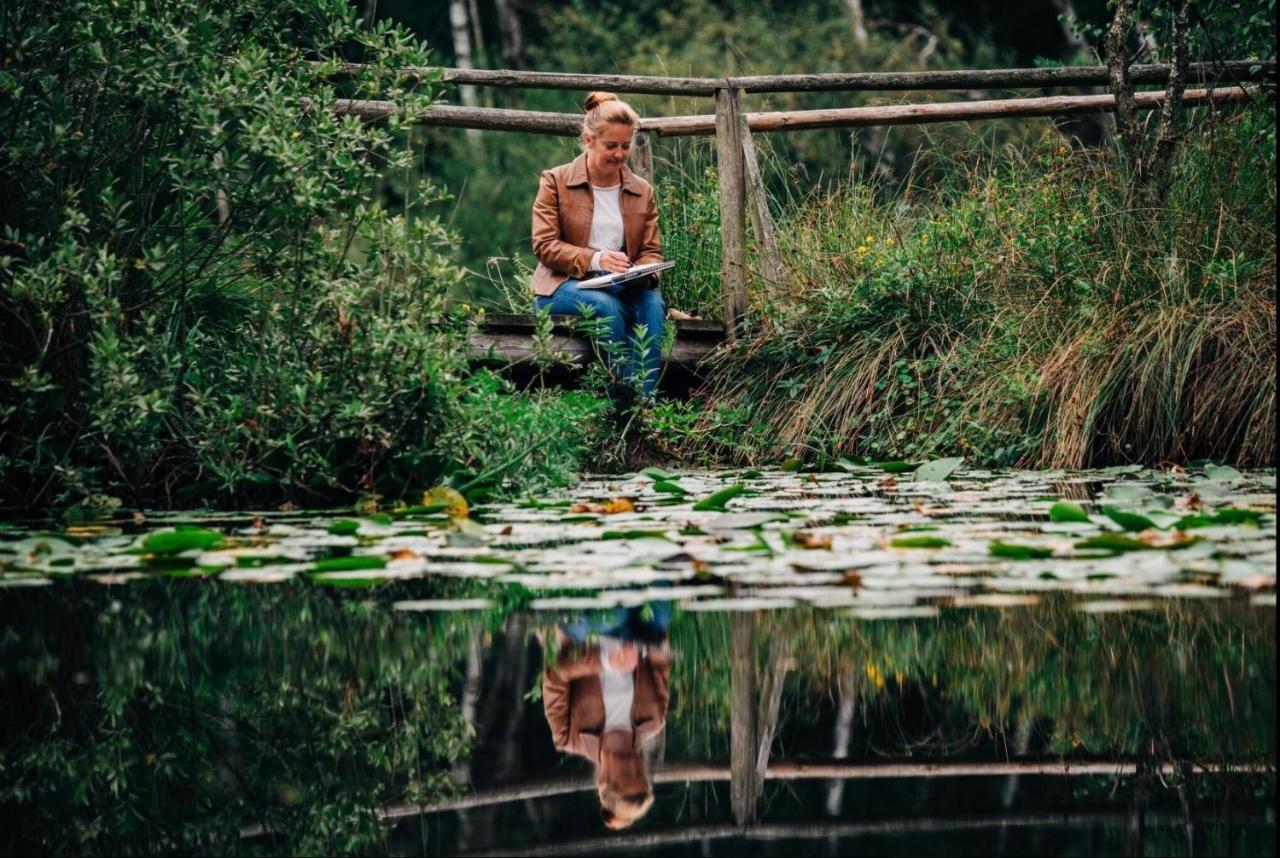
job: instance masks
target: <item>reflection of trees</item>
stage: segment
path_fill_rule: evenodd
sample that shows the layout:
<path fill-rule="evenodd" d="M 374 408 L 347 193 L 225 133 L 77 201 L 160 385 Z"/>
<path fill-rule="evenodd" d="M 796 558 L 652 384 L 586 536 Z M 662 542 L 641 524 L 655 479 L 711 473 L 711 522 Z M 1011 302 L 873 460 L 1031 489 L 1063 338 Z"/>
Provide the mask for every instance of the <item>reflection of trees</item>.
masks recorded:
<path fill-rule="evenodd" d="M 468 734 L 450 692 L 454 661 L 447 654 L 470 643 L 464 621 L 442 622 L 304 586 L 257 588 L 182 581 L 137 583 L 121 593 L 94 585 L 7 595 L 0 680 L 6 702 L 3 803 L 11 820 L 0 840 L 10 852 L 238 852 L 242 826 L 263 830 L 270 851 L 345 853 L 366 850 L 385 839 L 377 808 L 391 799 L 432 800 L 451 790 L 449 764 L 466 754 Z"/>
<path fill-rule="evenodd" d="M 944 610 L 938 619 L 868 623 L 822 610 L 773 613 L 755 619 L 758 629 L 787 639 L 793 669 L 785 699 L 799 698 L 806 705 L 783 705 L 782 723 L 795 731 L 825 727 L 825 746 L 808 748 L 813 755 L 828 755 L 836 698 L 858 701 L 846 752 L 853 759 L 904 753 L 940 756 L 984 747 L 1072 755 L 1251 763 L 1274 754 L 1275 692 L 1274 613 L 1236 602 L 1169 602 L 1158 610 L 1121 614 L 1091 614 L 1078 611 L 1068 600 L 1054 598 L 1035 607 L 1012 610 Z M 730 674 L 722 669 L 728 652 L 739 652 L 737 619 L 704 614 L 678 616 L 672 627 L 673 646 L 681 655 L 681 670 L 673 674 L 672 742 L 683 758 L 715 758 L 730 741 Z"/>

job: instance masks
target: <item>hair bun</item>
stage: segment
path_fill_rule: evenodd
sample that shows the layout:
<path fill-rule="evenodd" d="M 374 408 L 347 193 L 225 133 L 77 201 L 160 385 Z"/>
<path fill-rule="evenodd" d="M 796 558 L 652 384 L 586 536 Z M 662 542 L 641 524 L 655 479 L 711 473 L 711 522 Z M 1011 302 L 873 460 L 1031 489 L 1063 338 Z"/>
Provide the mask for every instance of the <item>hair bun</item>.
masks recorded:
<path fill-rule="evenodd" d="M 609 92 L 598 91 L 596 92 L 591 92 L 587 97 L 584 104 L 585 110 L 589 112 L 607 102 L 619 100 L 616 94 Z"/>

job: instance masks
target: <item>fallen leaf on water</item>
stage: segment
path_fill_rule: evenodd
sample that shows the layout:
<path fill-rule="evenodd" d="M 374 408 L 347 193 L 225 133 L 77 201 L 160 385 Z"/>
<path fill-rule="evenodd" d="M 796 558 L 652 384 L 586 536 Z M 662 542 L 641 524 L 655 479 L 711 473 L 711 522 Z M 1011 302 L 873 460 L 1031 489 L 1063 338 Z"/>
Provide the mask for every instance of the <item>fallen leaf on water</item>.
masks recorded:
<path fill-rule="evenodd" d="M 881 489 L 890 490 L 896 488 L 897 484 L 897 480 L 892 477 L 886 477 L 879 482 L 878 485 Z"/>
<path fill-rule="evenodd" d="M 629 498 L 617 497 L 603 503 L 579 502 L 570 507 L 570 513 L 590 513 L 611 515 L 636 511 L 634 504 Z"/>
<path fill-rule="evenodd" d="M 136 526 L 140 526 L 144 523 L 146 518 L 144 514 L 138 510 L 133 513 L 133 522 Z"/>
<path fill-rule="evenodd" d="M 408 560 L 419 559 L 420 555 L 411 549 L 407 548 L 403 548 L 392 552 L 389 557 L 393 560 Z"/>
<path fill-rule="evenodd" d="M 843 583 L 849 586 L 856 587 L 860 587 L 862 584 L 862 577 L 860 573 L 854 571 L 850 571 L 843 574 Z"/>
<path fill-rule="evenodd" d="M 805 549 L 818 550 L 830 550 L 832 546 L 832 535 L 828 534 L 817 534 L 806 531 L 797 531 L 792 536 L 795 544 Z"/>
<path fill-rule="evenodd" d="M 278 509 L 283 512 L 291 512 L 297 509 L 295 505 L 292 501 L 287 501 L 280 505 L 279 505 Z"/>

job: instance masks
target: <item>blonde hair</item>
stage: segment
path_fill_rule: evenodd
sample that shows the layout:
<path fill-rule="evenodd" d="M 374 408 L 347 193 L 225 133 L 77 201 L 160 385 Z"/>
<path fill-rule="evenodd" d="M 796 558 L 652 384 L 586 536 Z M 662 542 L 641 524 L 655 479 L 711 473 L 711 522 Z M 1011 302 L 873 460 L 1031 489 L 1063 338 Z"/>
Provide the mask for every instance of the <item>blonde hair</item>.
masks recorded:
<path fill-rule="evenodd" d="M 584 144 L 599 137 L 605 124 L 615 123 L 628 126 L 634 131 L 640 120 L 639 116 L 630 105 L 622 101 L 614 93 L 597 91 L 589 94 L 584 103 L 585 115 L 582 132 Z"/>
<path fill-rule="evenodd" d="M 646 782 L 642 791 L 624 792 L 613 784 L 602 784 L 598 790 L 600 799 L 602 819 L 606 827 L 612 830 L 622 830 L 628 828 L 645 815 L 654 802 L 653 793 Z"/>

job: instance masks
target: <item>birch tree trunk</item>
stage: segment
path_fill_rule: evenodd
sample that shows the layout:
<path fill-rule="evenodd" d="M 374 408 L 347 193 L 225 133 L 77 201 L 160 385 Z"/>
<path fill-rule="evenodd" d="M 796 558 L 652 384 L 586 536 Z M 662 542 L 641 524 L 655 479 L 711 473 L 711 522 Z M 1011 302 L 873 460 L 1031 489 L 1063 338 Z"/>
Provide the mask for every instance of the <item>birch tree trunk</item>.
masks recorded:
<path fill-rule="evenodd" d="M 468 9 L 466 0 L 450 0 L 450 20 L 456 68 L 469 70 L 474 68 L 473 62 Z M 473 85 L 462 84 L 457 87 L 460 101 L 464 107 L 478 107 L 476 89 Z M 474 148 L 479 142 L 479 132 L 469 128 L 465 133 L 468 145 Z"/>
<path fill-rule="evenodd" d="M 845 6 L 849 13 L 854 40 L 856 45 L 861 48 L 867 46 L 868 34 L 865 24 L 865 15 L 861 0 L 844 0 Z"/>

